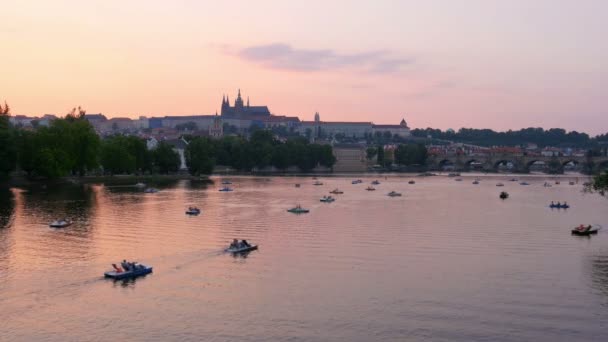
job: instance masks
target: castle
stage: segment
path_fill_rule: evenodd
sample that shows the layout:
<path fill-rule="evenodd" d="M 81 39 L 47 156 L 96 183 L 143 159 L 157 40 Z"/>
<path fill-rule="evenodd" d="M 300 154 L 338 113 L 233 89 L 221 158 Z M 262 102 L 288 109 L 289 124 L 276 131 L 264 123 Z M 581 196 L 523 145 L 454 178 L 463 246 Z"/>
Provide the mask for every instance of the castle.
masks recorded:
<path fill-rule="evenodd" d="M 267 106 L 250 106 L 249 102 L 249 98 L 247 98 L 247 102 L 245 106 L 241 94 L 240 89 L 239 88 L 237 97 L 234 102 L 234 106 L 230 106 L 230 102 L 228 96 L 224 95 L 222 99 L 221 110 L 221 116 L 224 118 L 229 118 L 246 119 L 254 117 L 268 117 L 271 115 L 269 110 Z"/>

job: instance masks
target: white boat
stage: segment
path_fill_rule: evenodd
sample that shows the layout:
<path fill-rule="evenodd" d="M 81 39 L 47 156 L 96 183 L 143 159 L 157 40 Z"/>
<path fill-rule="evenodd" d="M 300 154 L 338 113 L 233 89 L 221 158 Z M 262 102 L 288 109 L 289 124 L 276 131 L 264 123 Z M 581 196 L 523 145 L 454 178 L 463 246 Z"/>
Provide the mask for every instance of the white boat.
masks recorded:
<path fill-rule="evenodd" d="M 323 185 L 323 183 L 319 181 L 315 181 L 317 182 L 313 183 L 313 185 L 318 186 Z"/>
<path fill-rule="evenodd" d="M 401 197 L 402 195 L 403 194 L 393 191 L 392 191 L 388 193 L 388 196 L 393 197 Z"/>
<path fill-rule="evenodd" d="M 320 202 L 329 203 L 336 201 L 334 200 L 336 199 L 331 196 L 323 196 L 320 200 Z"/>
<path fill-rule="evenodd" d="M 155 193 L 159 192 L 159 190 L 155 188 L 147 188 L 143 191 L 146 193 Z"/>
<path fill-rule="evenodd" d="M 73 223 L 65 219 L 61 219 L 63 220 L 56 220 L 50 223 L 49 226 L 53 228 L 64 228 L 69 226 Z"/>
<path fill-rule="evenodd" d="M 232 184 L 232 182 L 228 180 L 223 180 L 221 184 L 228 185 Z"/>
<path fill-rule="evenodd" d="M 378 185 L 381 183 L 377 180 L 375 180 L 370 183 L 374 185 Z"/>
<path fill-rule="evenodd" d="M 353 184 L 359 184 L 364 182 L 360 179 L 356 179 L 358 180 L 354 180 L 350 183 Z"/>
<path fill-rule="evenodd" d="M 146 186 L 145 183 L 144 183 L 139 182 L 135 184 L 135 187 L 142 188 L 144 188 Z"/>
<path fill-rule="evenodd" d="M 233 191 L 233 189 L 229 187 L 224 187 L 218 190 L 221 192 L 229 192 Z"/>
<path fill-rule="evenodd" d="M 498 187 L 502 187 L 505 185 L 502 183 L 497 183 L 496 186 Z"/>

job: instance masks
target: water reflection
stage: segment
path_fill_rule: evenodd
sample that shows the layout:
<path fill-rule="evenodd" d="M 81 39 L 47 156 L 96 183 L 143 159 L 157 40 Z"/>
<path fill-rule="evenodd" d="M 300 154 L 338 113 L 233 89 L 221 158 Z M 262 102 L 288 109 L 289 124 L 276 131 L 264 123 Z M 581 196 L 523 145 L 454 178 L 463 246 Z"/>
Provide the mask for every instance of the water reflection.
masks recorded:
<path fill-rule="evenodd" d="M 113 287 L 121 287 L 123 288 L 134 287 L 138 280 L 138 279 L 141 281 L 145 279 L 145 278 L 150 275 L 146 275 L 135 278 L 119 279 L 110 280 L 113 282 Z"/>
<path fill-rule="evenodd" d="M 86 223 L 87 219 L 92 215 L 91 211 L 95 206 L 94 186 L 88 185 L 62 185 L 34 185 L 26 188 L 23 194 L 23 209 L 26 213 L 30 213 L 45 223 L 56 219 L 65 218 L 75 221 Z"/>
<path fill-rule="evenodd" d="M 15 208 L 13 194 L 11 190 L 7 188 L 0 188 L 0 230 L 4 228 L 10 227 L 13 221 Z"/>
<path fill-rule="evenodd" d="M 608 304 L 608 254 L 600 256 L 594 257 L 591 262 L 592 268 L 591 275 L 593 286 L 603 293 L 602 294 L 606 296 L 606 304 Z"/>

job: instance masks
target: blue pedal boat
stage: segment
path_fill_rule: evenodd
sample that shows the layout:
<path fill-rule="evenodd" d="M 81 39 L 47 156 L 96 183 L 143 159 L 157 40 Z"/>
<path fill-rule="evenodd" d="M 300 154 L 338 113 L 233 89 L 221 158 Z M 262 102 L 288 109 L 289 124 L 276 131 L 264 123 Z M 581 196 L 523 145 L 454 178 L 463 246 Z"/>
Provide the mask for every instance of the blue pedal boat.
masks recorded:
<path fill-rule="evenodd" d="M 136 268 L 132 270 L 119 272 L 115 270 L 106 272 L 104 274 L 105 277 L 117 280 L 124 279 L 133 278 L 146 275 L 153 272 L 153 268 L 149 266 L 139 264 Z"/>

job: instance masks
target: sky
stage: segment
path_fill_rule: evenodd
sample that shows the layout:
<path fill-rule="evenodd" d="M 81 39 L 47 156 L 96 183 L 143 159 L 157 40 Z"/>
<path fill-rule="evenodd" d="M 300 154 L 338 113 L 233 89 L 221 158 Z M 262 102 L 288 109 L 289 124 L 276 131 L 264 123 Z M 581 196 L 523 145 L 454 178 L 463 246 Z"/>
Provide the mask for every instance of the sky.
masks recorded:
<path fill-rule="evenodd" d="M 238 88 L 253 105 L 268 105 L 273 114 L 295 116 L 310 121 L 318 110 L 323 121 L 371 121 L 378 124 L 397 124 L 403 117 L 411 127 L 517 129 L 527 127 L 557 127 L 596 134 L 608 132 L 608 46 L 606 42 L 608 1 L 600 0 L 470 0 L 278 1 L 132 0 L 128 1 L 0 0 L 0 101 L 7 100 L 14 114 L 39 115 L 50 113 L 62 115 L 77 105 L 92 113 L 104 113 L 107 117 L 212 114 L 219 110 L 223 93 L 234 101 Z"/>

